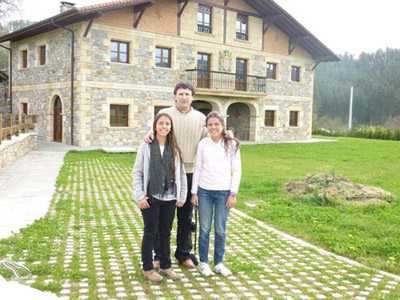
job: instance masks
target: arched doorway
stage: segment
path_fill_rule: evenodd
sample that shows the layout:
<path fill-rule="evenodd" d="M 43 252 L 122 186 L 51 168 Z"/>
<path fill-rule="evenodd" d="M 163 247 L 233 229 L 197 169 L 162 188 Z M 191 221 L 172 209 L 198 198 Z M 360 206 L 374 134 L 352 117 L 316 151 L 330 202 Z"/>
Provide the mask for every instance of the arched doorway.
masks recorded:
<path fill-rule="evenodd" d="M 236 138 L 243 141 L 248 141 L 250 136 L 250 109 L 246 104 L 242 103 L 235 103 L 230 105 L 227 112 L 228 116 L 227 123 L 227 129 L 232 130 Z"/>
<path fill-rule="evenodd" d="M 205 115 L 207 116 L 213 109 L 211 104 L 208 102 L 200 100 L 197 100 L 192 102 L 192 107 L 197 110 L 201 112 Z"/>
<path fill-rule="evenodd" d="M 54 103 L 53 115 L 54 119 L 54 127 L 53 125 L 54 131 L 54 141 L 58 142 L 62 142 L 62 104 L 60 99 L 59 96 L 56 96 Z"/>

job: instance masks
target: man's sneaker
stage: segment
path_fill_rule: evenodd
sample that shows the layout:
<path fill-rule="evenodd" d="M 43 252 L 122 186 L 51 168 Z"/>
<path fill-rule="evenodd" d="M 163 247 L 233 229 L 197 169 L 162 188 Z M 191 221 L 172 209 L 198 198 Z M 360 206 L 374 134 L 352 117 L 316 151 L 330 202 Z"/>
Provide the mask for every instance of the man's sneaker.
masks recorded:
<path fill-rule="evenodd" d="M 200 262 L 200 273 L 204 276 L 208 277 L 214 275 L 215 275 L 212 271 L 208 264 L 204 262 Z"/>
<path fill-rule="evenodd" d="M 163 280 L 163 277 L 159 274 L 153 269 L 153 270 L 148 271 L 144 271 L 144 276 L 149 280 L 153 282 L 159 282 Z"/>
<path fill-rule="evenodd" d="M 232 272 L 228 269 L 221 263 L 217 265 L 216 264 L 215 269 L 216 273 L 220 274 L 225 277 L 228 277 L 232 275 Z"/>
<path fill-rule="evenodd" d="M 182 276 L 176 273 L 171 269 L 173 268 L 168 268 L 170 269 L 160 269 L 159 272 L 160 274 L 164 275 L 173 280 L 179 280 L 183 277 Z"/>

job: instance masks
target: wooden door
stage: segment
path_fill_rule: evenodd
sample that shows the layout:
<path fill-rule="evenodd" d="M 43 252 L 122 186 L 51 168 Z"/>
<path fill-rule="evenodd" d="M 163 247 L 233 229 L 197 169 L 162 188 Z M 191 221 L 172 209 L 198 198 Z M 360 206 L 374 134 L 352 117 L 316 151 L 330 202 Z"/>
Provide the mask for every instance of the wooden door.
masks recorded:
<path fill-rule="evenodd" d="M 54 141 L 58 142 L 62 142 L 62 108 L 61 101 L 59 97 L 58 96 L 55 100 L 54 105 Z"/>
<path fill-rule="evenodd" d="M 235 88 L 236 90 L 245 91 L 247 90 L 247 82 L 246 84 L 247 78 L 247 60 L 238 58 L 237 60 L 236 58 L 236 73 Z"/>
<path fill-rule="evenodd" d="M 198 68 L 197 87 L 202 88 L 210 88 L 210 54 L 198 53 L 197 60 Z"/>

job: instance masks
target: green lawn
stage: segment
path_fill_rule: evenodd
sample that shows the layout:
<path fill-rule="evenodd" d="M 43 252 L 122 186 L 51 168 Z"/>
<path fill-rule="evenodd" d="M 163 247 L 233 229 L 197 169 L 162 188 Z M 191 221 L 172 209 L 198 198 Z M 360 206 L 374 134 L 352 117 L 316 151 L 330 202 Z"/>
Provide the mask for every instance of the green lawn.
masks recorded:
<path fill-rule="evenodd" d="M 338 138 L 338 142 L 303 144 L 276 144 L 249 146 L 242 146 L 242 157 L 243 171 L 238 208 L 255 217 L 279 229 L 339 254 L 349 257 L 375 268 L 400 274 L 400 203 L 397 195 L 389 204 L 359 206 L 338 201 L 330 201 L 328 205 L 322 206 L 321 200 L 316 196 L 305 198 L 298 197 L 287 199 L 282 188 L 284 182 L 301 179 L 308 174 L 320 172 L 345 175 L 354 182 L 382 188 L 400 196 L 400 142 L 349 138 Z M 259 205 L 253 208 L 246 206 L 245 201 L 258 200 Z"/>

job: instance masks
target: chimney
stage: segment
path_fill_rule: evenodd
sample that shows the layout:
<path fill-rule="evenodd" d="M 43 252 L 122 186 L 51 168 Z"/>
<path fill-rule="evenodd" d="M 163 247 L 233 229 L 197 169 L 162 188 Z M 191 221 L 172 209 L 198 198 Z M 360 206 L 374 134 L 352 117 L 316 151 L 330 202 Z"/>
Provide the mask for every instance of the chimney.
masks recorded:
<path fill-rule="evenodd" d="M 60 9 L 60 13 L 62 13 L 73 8 L 76 4 L 71 2 L 61 1 L 60 4 L 61 2 Z"/>

